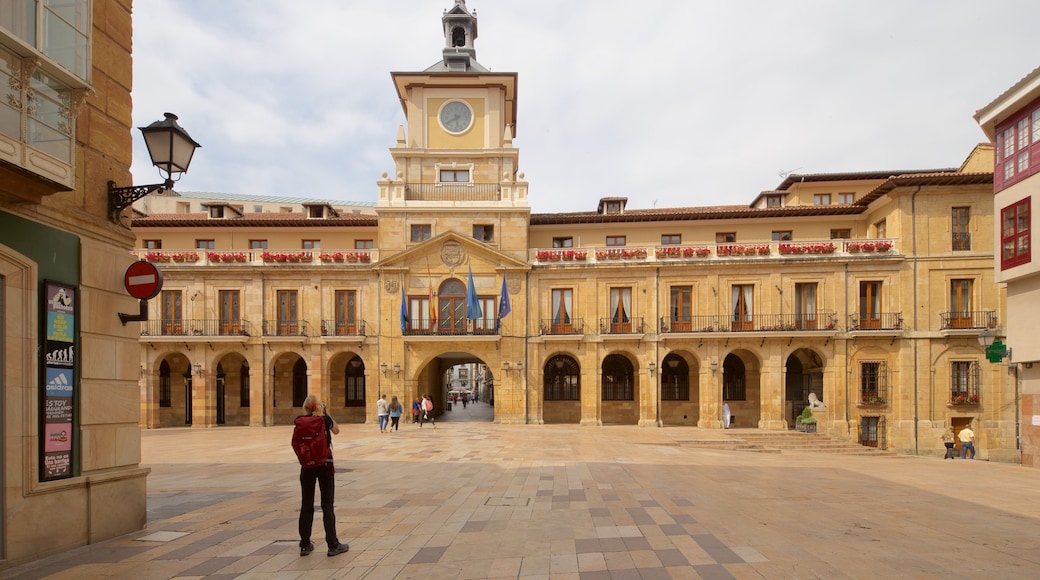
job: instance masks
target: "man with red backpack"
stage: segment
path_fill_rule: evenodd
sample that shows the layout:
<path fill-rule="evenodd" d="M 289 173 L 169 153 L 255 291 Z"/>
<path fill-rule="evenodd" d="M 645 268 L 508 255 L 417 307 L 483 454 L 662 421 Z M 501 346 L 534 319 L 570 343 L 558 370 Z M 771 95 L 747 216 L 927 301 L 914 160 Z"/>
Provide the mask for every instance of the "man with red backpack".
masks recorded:
<path fill-rule="evenodd" d="M 308 395 L 303 404 L 304 414 L 296 418 L 292 441 L 293 449 L 301 464 L 300 478 L 302 493 L 302 503 L 299 521 L 300 545 L 300 556 L 308 556 L 315 548 L 310 539 L 313 523 L 315 482 L 320 490 L 321 504 L 327 547 L 327 556 L 334 556 L 349 551 L 349 545 L 340 543 L 337 536 L 334 509 L 334 468 L 331 447 L 331 434 L 339 434 L 339 427 L 327 413 L 325 404 L 315 395 Z"/>

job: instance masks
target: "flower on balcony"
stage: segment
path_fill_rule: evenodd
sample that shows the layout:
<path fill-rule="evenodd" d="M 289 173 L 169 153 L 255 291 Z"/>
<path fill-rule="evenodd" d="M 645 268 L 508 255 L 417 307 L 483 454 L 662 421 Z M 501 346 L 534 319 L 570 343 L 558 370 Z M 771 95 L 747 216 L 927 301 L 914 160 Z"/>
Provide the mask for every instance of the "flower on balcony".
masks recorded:
<path fill-rule="evenodd" d="M 956 405 L 979 405 L 979 396 L 976 394 L 969 394 L 965 392 L 953 392 L 951 398 L 950 403 Z"/>
<path fill-rule="evenodd" d="M 778 249 L 780 254 L 831 254 L 836 250 L 837 246 L 833 243 L 829 243 L 806 244 L 779 244 Z"/>
<path fill-rule="evenodd" d="M 192 263 L 197 262 L 200 258 L 197 252 L 181 252 L 175 253 L 169 255 L 173 262 L 187 263 Z"/>
<path fill-rule="evenodd" d="M 209 262 L 223 262 L 227 263 L 236 262 L 243 262 L 247 261 L 247 254 L 240 252 L 210 252 L 206 254 Z"/>
<path fill-rule="evenodd" d="M 145 260 L 152 262 L 168 262 L 171 260 L 170 255 L 162 253 L 156 252 L 149 252 L 144 255 Z"/>
<path fill-rule="evenodd" d="M 622 259 L 643 259 L 647 257 L 648 253 L 645 248 L 636 248 L 634 249 L 626 249 L 620 250 L 620 254 Z"/>
<path fill-rule="evenodd" d="M 308 252 L 263 252 L 261 256 L 264 262 L 276 262 L 280 263 L 291 262 L 311 262 L 313 258 L 312 254 Z"/>
<path fill-rule="evenodd" d="M 655 257 L 659 259 L 664 258 L 678 258 L 683 256 L 682 248 L 677 246 L 668 246 L 664 247 L 659 247 L 655 249 Z"/>
<path fill-rule="evenodd" d="M 695 256 L 701 258 L 707 257 L 711 255 L 711 249 L 707 248 L 696 248 L 694 251 Z"/>
<path fill-rule="evenodd" d="M 887 252 L 893 247 L 892 243 L 887 241 L 866 241 L 862 242 L 850 242 L 846 244 L 846 251 L 853 253 L 864 252 Z"/>
<path fill-rule="evenodd" d="M 886 398 L 882 396 L 867 394 L 863 394 L 861 398 L 861 404 L 866 405 L 882 405 L 887 404 Z"/>
<path fill-rule="evenodd" d="M 321 252 L 319 258 L 324 262 L 334 261 L 335 262 L 343 262 L 345 258 L 343 252 L 336 252 L 332 253 L 326 252 Z"/>

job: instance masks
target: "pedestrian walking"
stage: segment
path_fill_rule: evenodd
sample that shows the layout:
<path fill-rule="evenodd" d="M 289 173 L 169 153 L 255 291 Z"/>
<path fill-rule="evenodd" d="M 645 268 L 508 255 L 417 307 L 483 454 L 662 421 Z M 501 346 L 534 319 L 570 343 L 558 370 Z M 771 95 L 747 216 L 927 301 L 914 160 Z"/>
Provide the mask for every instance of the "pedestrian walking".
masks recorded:
<path fill-rule="evenodd" d="M 433 428 L 436 429 L 436 424 L 433 413 L 434 405 L 428 394 L 424 394 L 421 402 L 420 403 L 420 410 L 421 412 L 419 424 L 421 428 L 424 422 L 430 422 L 433 424 Z"/>
<path fill-rule="evenodd" d="M 420 400 L 417 398 L 413 399 L 412 406 L 412 411 L 413 423 L 419 423 L 420 419 Z"/>
<path fill-rule="evenodd" d="M 385 394 L 382 394 L 377 401 L 377 414 L 380 432 L 385 434 L 389 421 L 389 409 Z"/>
<path fill-rule="evenodd" d="M 311 539 L 314 515 L 315 483 L 319 486 L 320 493 L 320 502 L 328 556 L 334 556 L 348 551 L 350 546 L 339 542 L 336 529 L 336 518 L 334 512 L 334 492 L 335 488 L 331 436 L 340 432 L 338 425 L 327 413 L 326 405 L 316 395 L 308 395 L 303 404 L 304 415 L 297 417 L 293 436 L 294 448 L 301 462 L 300 480 L 302 501 L 298 527 L 300 538 L 300 556 L 307 556 L 315 549 Z M 297 447 L 298 433 L 307 437 L 308 441 L 318 443 L 315 445 L 306 445 L 306 454 Z M 312 467 L 303 467 L 304 459 L 319 459 L 319 465 Z"/>
<path fill-rule="evenodd" d="M 388 430 L 392 432 L 398 431 L 400 418 L 403 412 L 403 408 L 396 395 L 393 396 L 389 405 L 389 415 L 391 424 Z"/>

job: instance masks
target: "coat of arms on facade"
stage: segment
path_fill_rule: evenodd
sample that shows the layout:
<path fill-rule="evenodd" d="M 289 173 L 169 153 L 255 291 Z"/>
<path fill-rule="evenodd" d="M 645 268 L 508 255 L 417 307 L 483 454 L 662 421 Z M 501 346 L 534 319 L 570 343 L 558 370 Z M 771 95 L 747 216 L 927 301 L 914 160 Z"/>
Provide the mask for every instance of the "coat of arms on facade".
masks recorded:
<path fill-rule="evenodd" d="M 452 240 L 448 240 L 441 246 L 440 256 L 442 263 L 450 268 L 455 268 L 462 264 L 465 258 L 465 251 L 461 245 L 457 242 Z"/>
<path fill-rule="evenodd" d="M 387 277 L 384 282 L 384 287 L 386 292 L 391 294 L 395 293 L 399 290 L 400 286 L 400 281 L 396 278 L 391 277 Z"/>

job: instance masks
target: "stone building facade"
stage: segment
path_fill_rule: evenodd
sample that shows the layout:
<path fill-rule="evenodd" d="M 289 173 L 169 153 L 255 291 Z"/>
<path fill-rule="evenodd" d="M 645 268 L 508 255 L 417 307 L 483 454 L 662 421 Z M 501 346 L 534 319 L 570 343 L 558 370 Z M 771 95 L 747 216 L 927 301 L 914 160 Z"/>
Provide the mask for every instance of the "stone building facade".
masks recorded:
<path fill-rule="evenodd" d="M 812 393 L 825 404 L 813 410 L 819 430 L 839 439 L 910 453 L 941 454 L 943 428 L 975 422 L 983 458 L 1017 462 L 1015 396 L 1006 365 L 988 363 L 977 338 L 1004 322 L 1005 297 L 993 274 L 992 146 L 978 145 L 957 168 L 792 175 L 744 205 L 633 209 L 624 197 L 602 198 L 594 211 L 532 215 L 528 183 L 519 168 L 516 73 L 491 72 L 475 60 L 476 19 L 460 0 L 444 16 L 445 45 L 440 60 L 423 71 L 391 74 L 405 117 L 390 153 L 394 168 L 377 181 L 376 216 L 339 213 L 326 204 L 301 202 L 296 212 L 244 214 L 233 211 L 141 215 L 133 220 L 139 257 L 162 264 L 166 288 L 151 306 L 157 317 L 141 327 L 142 423 L 145 427 L 287 424 L 308 392 L 321 393 L 339 421 L 375 421 L 374 402 L 381 392 L 408 400 L 428 392 L 443 410 L 452 368 L 473 364 L 482 399 L 493 399 L 496 423 L 720 428 L 723 402 L 730 406 L 736 428 L 791 430 Z"/>
<path fill-rule="evenodd" d="M 0 569 L 144 528 L 146 521 L 146 469 L 140 466 L 138 332 L 121 324 L 116 313 L 138 307 L 122 287 L 134 242 L 127 218 L 110 218 L 106 182 L 130 183 L 131 143 L 131 0 L 71 0 L 58 4 L 46 2 L 6 2 L 0 8 L 0 200 L 0 395 L 2 399 L 0 466 L 4 494 L 0 506 Z"/>

